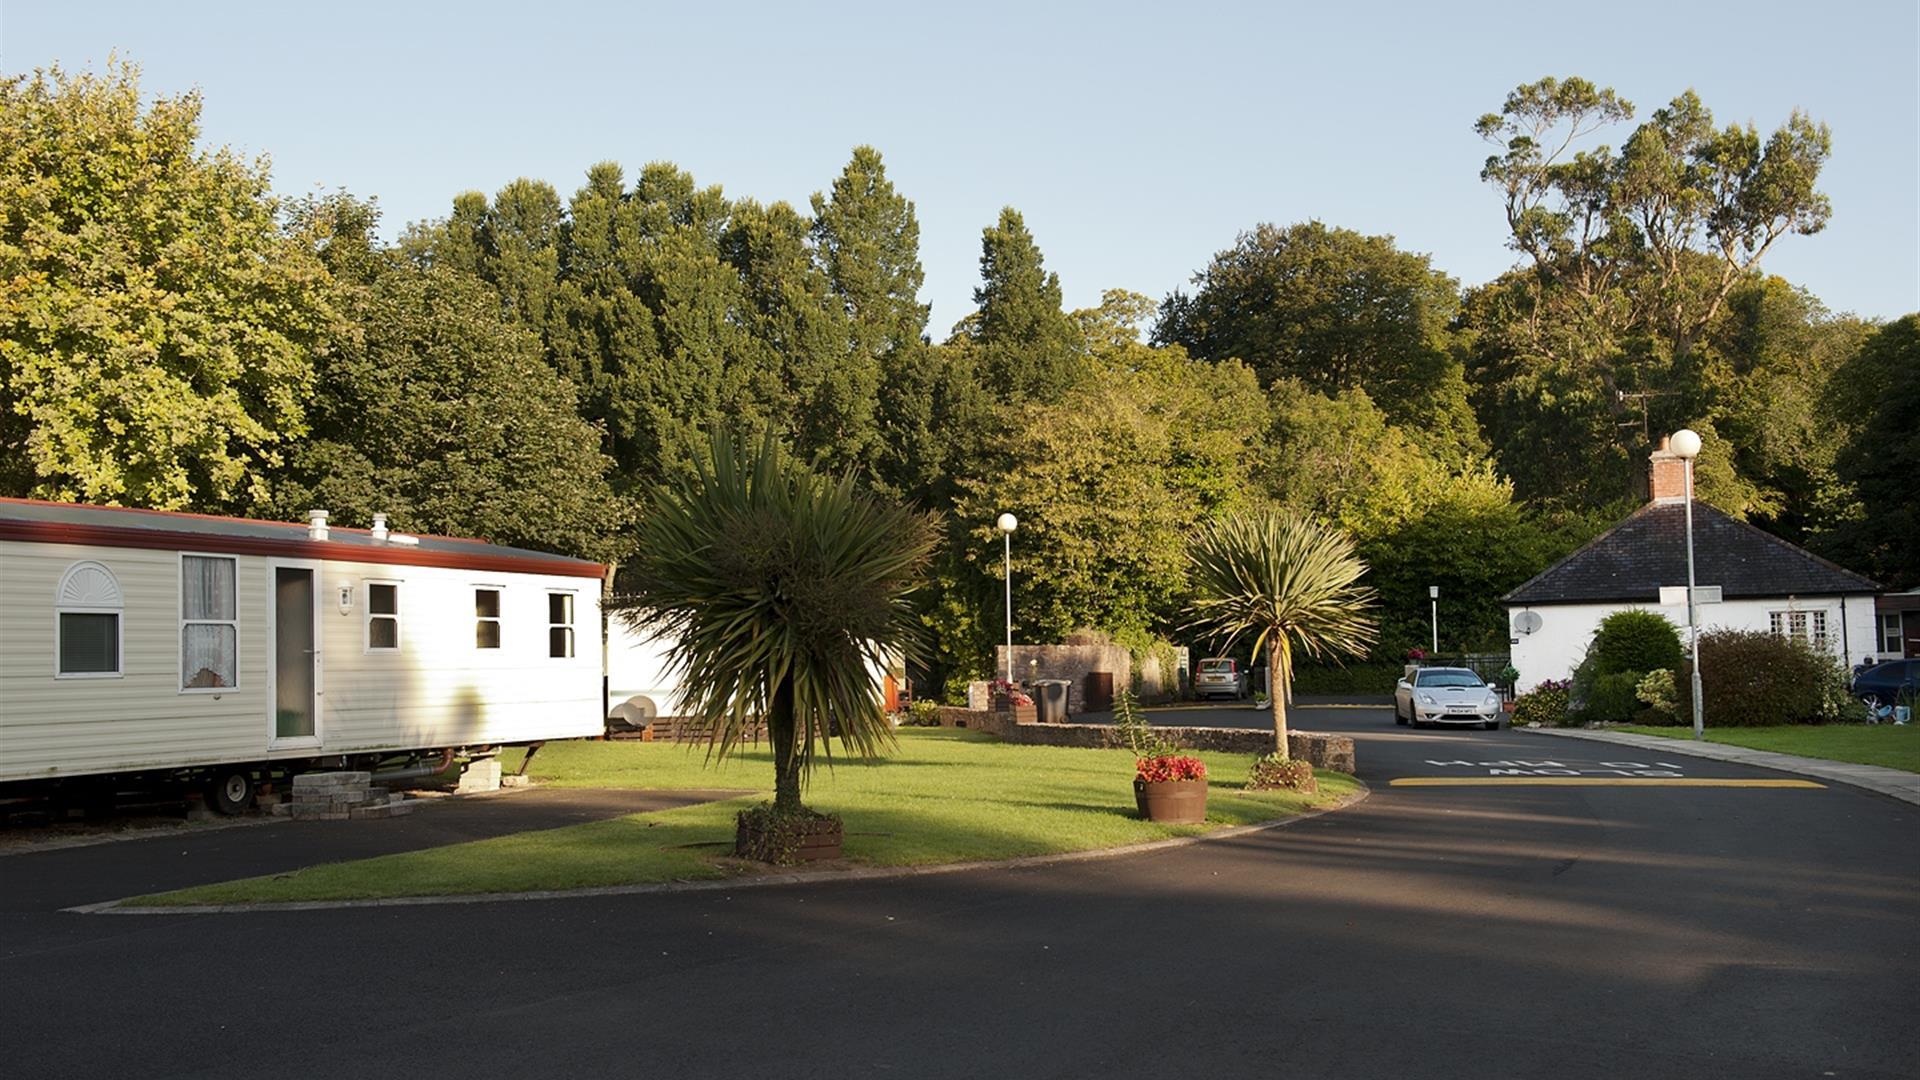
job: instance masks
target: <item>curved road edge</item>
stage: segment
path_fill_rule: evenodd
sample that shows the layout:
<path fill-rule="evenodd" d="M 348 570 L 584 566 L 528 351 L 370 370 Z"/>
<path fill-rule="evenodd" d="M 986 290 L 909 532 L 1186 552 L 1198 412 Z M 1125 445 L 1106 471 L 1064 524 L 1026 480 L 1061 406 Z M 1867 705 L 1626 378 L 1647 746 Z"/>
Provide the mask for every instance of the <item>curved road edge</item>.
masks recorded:
<path fill-rule="evenodd" d="M 987 861 L 959 862 L 923 866 L 869 867 L 825 871 L 773 872 L 726 878 L 532 891 L 439 895 L 355 900 L 146 907 L 122 907 L 129 897 L 64 908 L 62 912 L 89 915 L 178 916 L 517 902 L 668 893 L 696 892 L 849 881 L 869 882 L 971 871 L 1009 870 L 1122 857 L 1188 846 L 1293 825 L 1353 807 L 1370 797 L 1372 788 L 1356 777 L 1357 791 L 1338 803 L 1282 818 L 1193 835 L 1114 847 Z"/>

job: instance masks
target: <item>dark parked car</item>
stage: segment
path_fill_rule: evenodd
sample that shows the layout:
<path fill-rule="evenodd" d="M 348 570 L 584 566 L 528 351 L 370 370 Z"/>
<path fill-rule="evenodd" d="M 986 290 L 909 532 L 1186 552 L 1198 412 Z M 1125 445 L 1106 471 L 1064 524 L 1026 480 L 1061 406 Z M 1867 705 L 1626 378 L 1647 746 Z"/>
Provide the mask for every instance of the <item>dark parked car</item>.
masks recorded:
<path fill-rule="evenodd" d="M 1893 660 L 1869 667 L 1856 676 L 1852 683 L 1852 693 L 1870 705 L 1887 706 L 1909 702 L 1920 692 L 1916 685 L 1920 680 L 1920 660 Z"/>

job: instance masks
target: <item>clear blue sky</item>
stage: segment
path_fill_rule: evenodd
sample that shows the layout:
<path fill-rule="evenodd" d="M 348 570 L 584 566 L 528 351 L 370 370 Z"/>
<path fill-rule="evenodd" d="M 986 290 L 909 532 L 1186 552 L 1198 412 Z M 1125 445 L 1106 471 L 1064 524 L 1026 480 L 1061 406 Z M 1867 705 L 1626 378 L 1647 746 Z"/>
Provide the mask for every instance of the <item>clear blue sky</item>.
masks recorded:
<path fill-rule="evenodd" d="M 532 175 L 571 195 L 592 162 L 670 160 L 733 194 L 800 204 L 832 180 L 856 143 L 879 146 L 897 185 L 918 205 L 935 337 L 971 309 L 980 231 L 1004 204 L 1022 209 L 1072 306 L 1091 305 L 1108 286 L 1163 296 L 1255 222 L 1313 219 L 1396 238 L 1470 285 L 1511 264 L 1494 195 L 1476 180 L 1486 150 L 1469 126 L 1519 82 L 1574 73 L 1617 88 L 1646 114 L 1691 85 L 1723 122 L 1752 121 L 1769 130 L 1797 106 L 1833 126 L 1835 155 L 1822 181 L 1836 212 L 1824 234 L 1783 238 L 1765 264 L 1840 309 L 1887 318 L 1920 308 L 1920 25 L 1913 0 L 1814 3 L 1404 4 L 1013 3 L 729 4 L 446 3 L 130 3 L 6 0 L 0 4 L 0 68 L 12 74 L 53 63 L 97 68 L 113 49 L 142 65 L 148 92 L 204 91 L 204 139 L 271 155 L 279 191 L 338 186 L 381 199 L 390 235 L 408 221 L 444 215 L 454 194 Z"/>

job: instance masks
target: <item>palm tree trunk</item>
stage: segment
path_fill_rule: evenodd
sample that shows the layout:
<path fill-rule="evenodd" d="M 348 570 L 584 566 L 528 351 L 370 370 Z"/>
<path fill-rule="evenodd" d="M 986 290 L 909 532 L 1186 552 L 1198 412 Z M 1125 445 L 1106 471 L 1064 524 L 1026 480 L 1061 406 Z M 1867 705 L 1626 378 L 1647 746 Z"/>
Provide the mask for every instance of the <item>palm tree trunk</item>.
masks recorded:
<path fill-rule="evenodd" d="M 1290 757 L 1287 711 L 1287 701 L 1290 691 L 1290 656 L 1284 637 L 1277 633 L 1272 633 L 1269 643 L 1269 695 L 1274 725 L 1276 750 L 1282 758 Z"/>
<path fill-rule="evenodd" d="M 799 769 L 802 756 L 796 741 L 796 723 L 793 687 L 790 676 L 778 685 L 769 704 L 767 729 L 773 752 L 776 775 L 774 810 L 778 813 L 796 813 L 802 809 Z"/>

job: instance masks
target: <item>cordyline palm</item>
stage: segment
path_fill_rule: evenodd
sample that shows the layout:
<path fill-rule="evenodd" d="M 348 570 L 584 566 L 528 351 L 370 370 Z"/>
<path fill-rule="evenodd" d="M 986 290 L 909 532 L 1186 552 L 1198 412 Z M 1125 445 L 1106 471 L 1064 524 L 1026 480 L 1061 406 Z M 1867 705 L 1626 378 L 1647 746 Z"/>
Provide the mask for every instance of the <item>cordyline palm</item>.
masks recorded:
<path fill-rule="evenodd" d="M 696 454 L 694 482 L 659 488 L 638 532 L 638 553 L 631 562 L 630 590 L 611 602 L 623 618 L 669 642 L 668 663 L 683 688 L 682 712 L 709 731 L 710 751 L 722 759 L 748 739 L 755 720 L 764 717 L 776 771 L 776 812 L 799 811 L 801 785 L 814 763 L 816 743 L 831 757 L 830 733 L 856 754 L 870 756 L 894 742 L 882 710 L 878 674 L 912 649 L 917 623 L 907 602 L 933 544 L 932 520 L 855 489 L 850 477 L 821 477 L 791 455 L 770 430 L 756 441 L 716 428 L 704 455 Z"/>
<path fill-rule="evenodd" d="M 1277 752 L 1289 755 L 1286 706 L 1296 650 L 1311 658 L 1362 655 L 1375 639 L 1375 626 L 1368 612 L 1375 592 L 1358 582 L 1368 569 L 1342 531 L 1288 512 L 1268 509 L 1239 513 L 1203 526 L 1189 545 L 1191 580 L 1197 597 L 1189 604 L 1187 629 L 1217 641 L 1224 651 L 1250 635 L 1254 654 L 1267 648 L 1271 703 Z"/>

